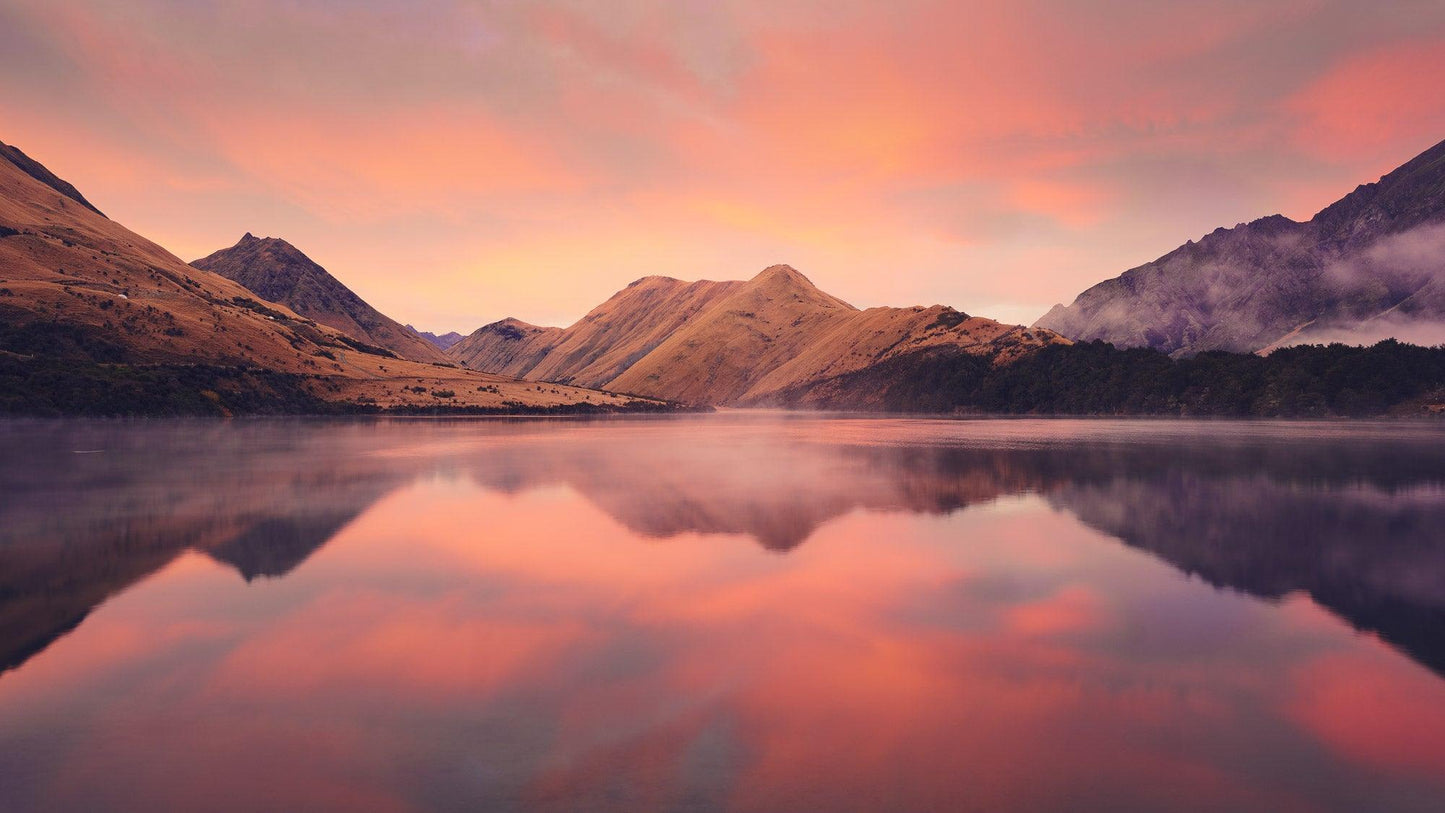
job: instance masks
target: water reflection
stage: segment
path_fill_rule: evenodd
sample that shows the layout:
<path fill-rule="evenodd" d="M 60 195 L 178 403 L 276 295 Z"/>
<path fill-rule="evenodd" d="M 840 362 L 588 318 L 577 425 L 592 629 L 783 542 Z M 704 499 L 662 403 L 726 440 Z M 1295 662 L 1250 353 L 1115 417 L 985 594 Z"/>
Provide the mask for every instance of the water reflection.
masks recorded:
<path fill-rule="evenodd" d="M 0 436 L 0 668 L 0 776 L 0 808 L 207 806 L 229 782 L 235 808 L 820 809 L 1218 809 L 1431 809 L 1445 765 L 1445 476 L 1445 432 L 1422 424 L 1336 425 L 840 420 L 729 416 L 594 422 L 284 422 L 3 425 Z"/>

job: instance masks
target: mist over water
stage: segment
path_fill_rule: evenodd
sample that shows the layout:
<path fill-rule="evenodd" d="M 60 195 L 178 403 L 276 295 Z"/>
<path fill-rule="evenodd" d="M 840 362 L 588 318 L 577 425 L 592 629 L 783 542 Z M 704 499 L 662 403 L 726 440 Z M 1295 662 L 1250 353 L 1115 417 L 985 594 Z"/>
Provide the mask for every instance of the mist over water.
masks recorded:
<path fill-rule="evenodd" d="M 1445 426 L 1420 422 L 956 421 L 737 412 L 671 418 L 487 421 L 2 422 L 0 439 L 0 809 L 415 810 L 1435 810 L 1445 791 L 1445 453 Z"/>

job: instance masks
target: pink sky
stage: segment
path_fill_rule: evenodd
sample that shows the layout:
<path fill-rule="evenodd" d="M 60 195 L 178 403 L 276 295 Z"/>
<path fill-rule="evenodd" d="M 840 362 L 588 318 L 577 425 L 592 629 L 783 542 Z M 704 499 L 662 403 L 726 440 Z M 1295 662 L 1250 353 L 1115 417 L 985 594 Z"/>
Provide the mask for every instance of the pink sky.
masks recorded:
<path fill-rule="evenodd" d="M 245 232 L 287 238 L 387 314 L 427 329 L 466 331 L 504 316 L 565 325 L 636 277 L 744 278 L 777 261 L 793 264 L 825 289 L 861 306 L 946 303 L 971 313 L 1026 323 L 1087 287 L 1216 228 L 1277 212 L 1300 219 L 1445 138 L 1445 4 L 1432 0 L 1372 4 L 1351 0 L 1200 2 L 1017 0 L 990 2 L 603 2 L 240 2 L 180 0 L 0 0 L 0 140 L 18 145 L 75 184 L 107 214 L 189 260 L 233 243 Z"/>

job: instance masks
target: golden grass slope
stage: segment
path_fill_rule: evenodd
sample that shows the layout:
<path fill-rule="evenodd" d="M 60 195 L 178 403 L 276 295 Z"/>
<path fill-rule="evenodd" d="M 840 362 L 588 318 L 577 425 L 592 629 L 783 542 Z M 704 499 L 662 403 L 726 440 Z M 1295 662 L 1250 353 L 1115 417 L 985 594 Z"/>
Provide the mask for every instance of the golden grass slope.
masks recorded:
<path fill-rule="evenodd" d="M 450 357 L 468 367 L 532 379 L 555 381 L 594 387 L 612 379 L 652 351 L 696 315 L 744 283 L 736 281 L 720 282 L 707 281 L 687 282 L 667 277 L 649 276 L 631 283 L 568 328 L 540 327 L 510 318 L 484 326 L 447 351 Z"/>
<path fill-rule="evenodd" d="M 662 391 L 676 392 L 676 400 L 692 403 L 728 404 L 741 399 L 762 376 L 803 353 L 829 322 L 858 312 L 853 306 L 816 288 L 804 276 L 789 266 L 779 265 L 768 268 L 735 290 L 677 331 L 645 357 L 614 379 L 621 391 L 640 393 Z"/>
<path fill-rule="evenodd" d="M 576 324 L 566 330 L 550 353 L 528 372 L 527 377 L 561 381 L 589 386 L 598 386 L 613 379 L 641 359 L 741 284 L 734 281 L 716 282 L 707 280 L 688 282 L 662 276 L 650 276 L 636 281 L 585 316 Z"/>

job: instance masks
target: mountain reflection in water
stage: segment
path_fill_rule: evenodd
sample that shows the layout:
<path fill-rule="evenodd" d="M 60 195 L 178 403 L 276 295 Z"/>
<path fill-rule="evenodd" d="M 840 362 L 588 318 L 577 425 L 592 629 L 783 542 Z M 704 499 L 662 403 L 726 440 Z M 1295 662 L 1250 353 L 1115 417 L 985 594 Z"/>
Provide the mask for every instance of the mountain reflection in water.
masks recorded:
<path fill-rule="evenodd" d="M 0 809 L 118 806 L 571 809 L 1153 809 L 1431 809 L 1445 773 L 1445 431 L 1432 425 L 1041 421 L 937 421 L 729 414 L 681 418 L 596 421 L 289 421 L 0 424 L 0 722 Z M 155 749 L 155 763 L 140 771 L 115 749 Z M 279 761 L 291 748 L 322 749 L 317 765 Z M 226 587 L 194 553 L 230 569 L 243 592 Z M 386 721 L 347 702 L 405 708 Z M 147 699 L 181 680 L 184 700 Z M 184 716 L 194 735 L 162 724 Z"/>

